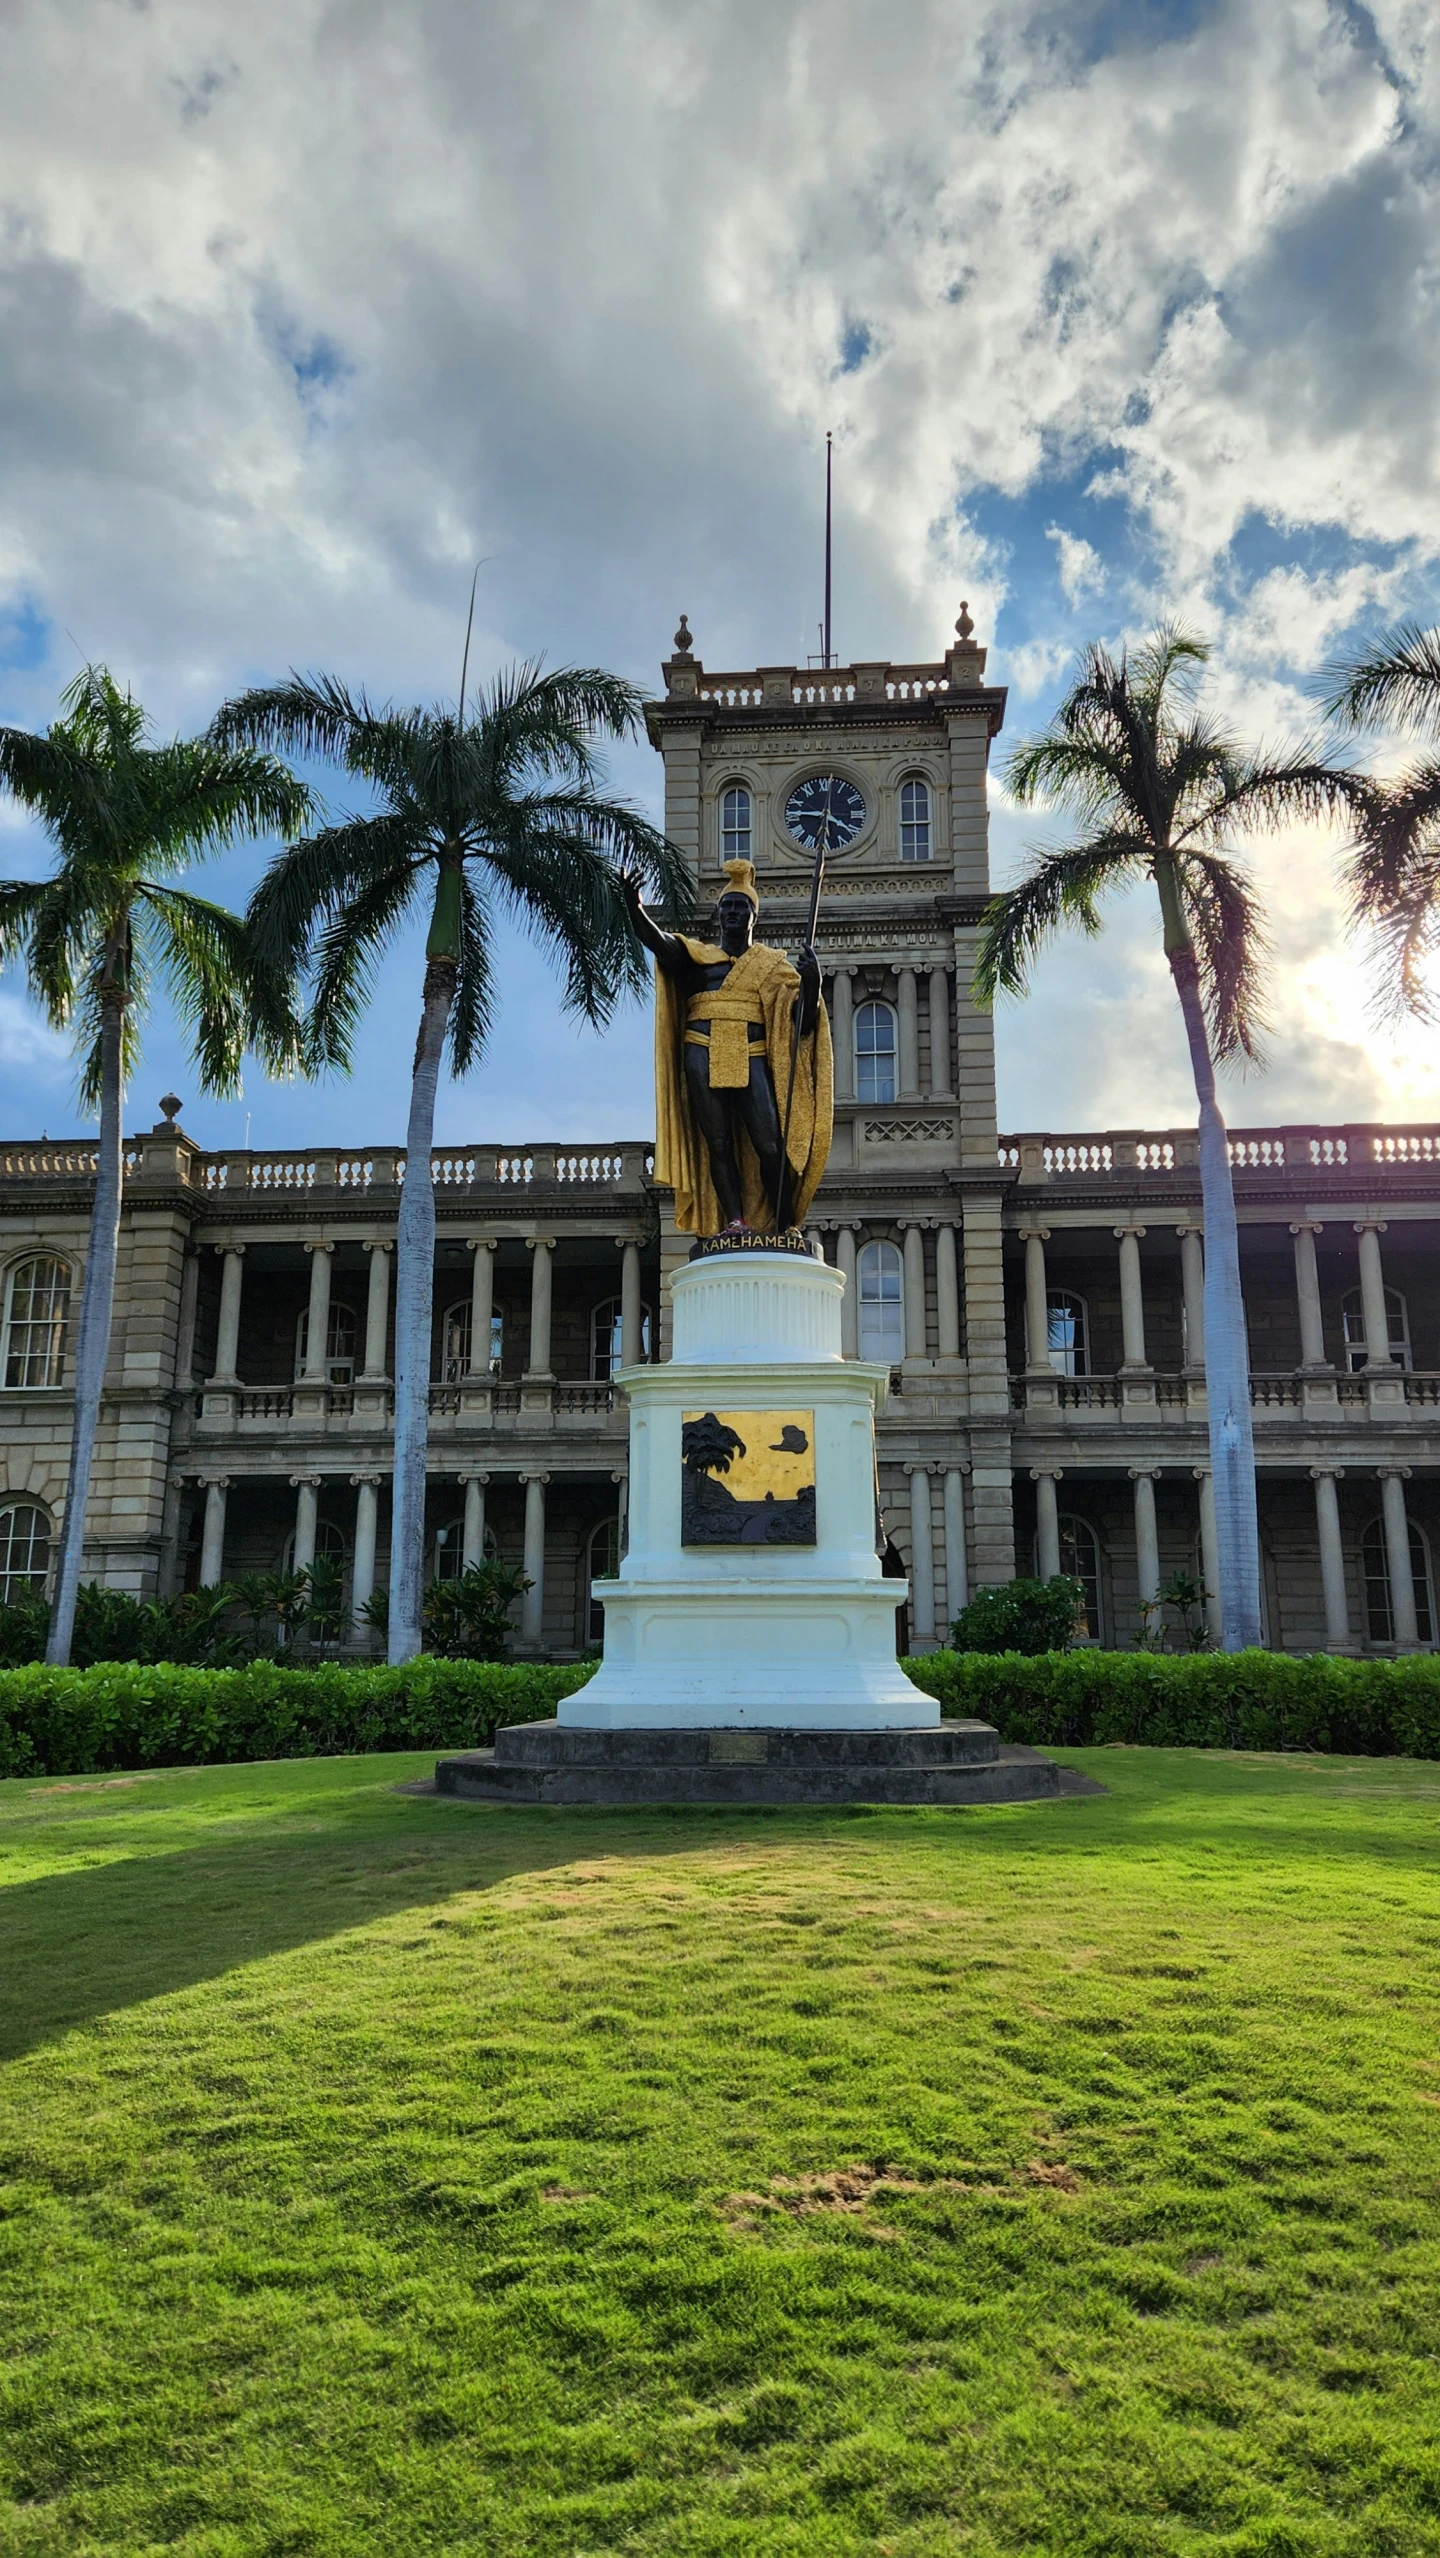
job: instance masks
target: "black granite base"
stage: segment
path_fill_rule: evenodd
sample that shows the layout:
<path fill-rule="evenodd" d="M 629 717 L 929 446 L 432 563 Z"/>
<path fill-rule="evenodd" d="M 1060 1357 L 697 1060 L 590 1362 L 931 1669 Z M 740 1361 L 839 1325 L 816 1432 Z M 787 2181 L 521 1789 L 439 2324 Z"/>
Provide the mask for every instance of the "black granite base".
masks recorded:
<path fill-rule="evenodd" d="M 711 1728 L 593 1730 L 546 1721 L 502 1728 L 492 1749 L 457 1753 L 436 1762 L 435 1791 L 493 1804 L 994 1804 L 1055 1798 L 1066 1792 L 1101 1790 L 1037 1751 L 1000 1743 L 994 1728 L 975 1720 L 951 1720 L 932 1726 L 886 1731 Z"/>

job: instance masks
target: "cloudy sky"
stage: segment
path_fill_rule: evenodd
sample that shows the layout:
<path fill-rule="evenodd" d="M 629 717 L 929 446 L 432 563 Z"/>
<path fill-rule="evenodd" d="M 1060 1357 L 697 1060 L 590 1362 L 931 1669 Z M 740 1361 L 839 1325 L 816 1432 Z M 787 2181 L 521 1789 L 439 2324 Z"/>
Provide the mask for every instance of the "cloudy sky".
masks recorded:
<path fill-rule="evenodd" d="M 1303 729 L 1314 670 L 1344 642 L 1401 610 L 1435 619 L 1440 541 L 1440 26 L 1415 0 L 723 0 L 0 0 L 7 72 L 0 101 L 0 718 L 41 726 L 82 658 L 105 659 L 168 730 L 201 727 L 226 690 L 299 664 L 412 699 L 454 692 L 471 567 L 481 558 L 477 655 L 490 668 L 522 653 L 606 664 L 651 685 L 682 606 L 712 666 L 782 661 L 815 645 L 822 438 L 837 435 L 837 643 L 843 655 L 938 656 L 965 594 L 1021 735 L 1047 716 L 1075 645 L 1177 613 L 1214 637 L 1216 702 L 1253 736 Z M 1104 945 L 1064 944 L 1000 1027 L 1002 1125 L 1081 1128 L 1194 1115 L 1152 916 L 1123 906 Z M 1271 1069 L 1228 1092 L 1232 1122 L 1440 1114 L 1440 1043 L 1371 1031 L 1324 841 L 1297 840 L 1258 854 L 1278 951 Z M 602 1043 L 553 1027 L 541 965 L 517 947 L 501 1027 L 483 1071 L 442 1100 L 441 1137 L 642 1134 L 650 1122 L 647 1023 L 633 1012 Z M 401 1135 L 417 973 L 411 947 L 389 964 L 352 1083 L 279 1091 L 252 1073 L 242 1104 L 203 1103 L 169 1024 L 157 1017 L 128 1124 L 173 1080 L 205 1141 L 274 1144 Z M 68 1058 L 10 978 L 0 985 L 0 1128 L 16 1137 L 78 1125 Z M 657 773 L 644 747 L 616 759 L 614 779 L 654 808 Z M 1028 836 L 997 794 L 994 867 L 1003 878 Z M 0 869 L 33 869 L 40 849 L 3 811 Z M 210 892 L 244 899 L 254 856 L 214 867 Z"/>

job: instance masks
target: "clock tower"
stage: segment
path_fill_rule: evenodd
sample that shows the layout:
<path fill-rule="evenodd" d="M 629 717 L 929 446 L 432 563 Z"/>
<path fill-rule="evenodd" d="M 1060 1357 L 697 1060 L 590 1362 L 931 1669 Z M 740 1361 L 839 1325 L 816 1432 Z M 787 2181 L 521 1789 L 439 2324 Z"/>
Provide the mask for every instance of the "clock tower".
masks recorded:
<path fill-rule="evenodd" d="M 911 1638 L 940 1637 L 971 1586 L 1008 1579 L 1014 1570 L 1009 1400 L 1001 1271 L 1001 1205 L 1008 1177 L 998 1162 L 992 1023 L 970 999 L 977 932 L 988 894 L 986 778 L 989 744 L 1003 722 L 1005 691 L 985 683 L 986 656 L 963 605 L 951 646 L 937 662 L 707 672 L 683 616 L 647 726 L 665 764 L 665 831 L 692 863 L 703 918 L 729 857 L 755 863 L 764 940 L 793 949 L 802 937 L 815 848 L 823 828 L 830 843 L 817 936 L 835 1045 L 835 1136 L 828 1169 L 807 1221 L 813 1240 L 846 1272 L 845 1352 L 890 1363 L 893 1389 L 879 1428 L 882 1506 L 890 1535 L 911 1574 Z M 687 1239 L 666 1234 L 666 1259 L 683 1260 Z"/>

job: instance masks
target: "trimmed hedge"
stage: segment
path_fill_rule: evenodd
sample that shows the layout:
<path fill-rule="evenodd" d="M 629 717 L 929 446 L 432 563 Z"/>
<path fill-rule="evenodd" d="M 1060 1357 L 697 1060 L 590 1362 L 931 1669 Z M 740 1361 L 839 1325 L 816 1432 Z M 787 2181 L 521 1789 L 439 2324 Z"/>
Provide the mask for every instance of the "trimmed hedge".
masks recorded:
<path fill-rule="evenodd" d="M 0 1672 L 0 1777 L 40 1776 L 410 1749 L 484 1747 L 499 1725 L 546 1718 L 594 1673 L 590 1661 L 567 1667 L 476 1663 L 423 1655 L 405 1668 L 320 1666 L 302 1670 L 262 1662 L 226 1671 L 168 1664 L 104 1663 L 82 1670 L 33 1665 Z"/>
<path fill-rule="evenodd" d="M 1115 1743 L 1270 1751 L 1292 1749 L 1348 1754 L 1440 1758 L 1440 1659 L 1429 1656 L 1366 1660 L 1255 1651 L 1185 1656 L 1086 1650 L 1036 1656 L 935 1653 L 906 1661 L 907 1673 L 952 1716 L 976 1716 L 995 1725 L 1004 1740 L 1045 1748 Z"/>

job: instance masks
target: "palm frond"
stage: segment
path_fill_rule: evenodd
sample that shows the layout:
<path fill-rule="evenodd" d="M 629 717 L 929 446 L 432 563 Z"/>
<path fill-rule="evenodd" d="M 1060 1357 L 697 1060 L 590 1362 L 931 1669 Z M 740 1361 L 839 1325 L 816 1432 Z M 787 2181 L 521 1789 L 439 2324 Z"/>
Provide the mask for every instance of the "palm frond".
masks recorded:
<path fill-rule="evenodd" d="M 1335 662 L 1324 670 L 1322 706 L 1327 717 L 1354 731 L 1372 731 L 1395 725 L 1423 737 L 1440 737 L 1440 629 L 1426 629 L 1409 620 L 1380 633 L 1365 651 L 1350 659 Z"/>
<path fill-rule="evenodd" d="M 448 1032 L 452 1072 L 459 1078 L 482 1058 L 495 1015 L 495 992 L 490 948 L 489 903 L 483 872 L 472 864 L 466 868 L 461 887 L 460 958 Z"/>
<path fill-rule="evenodd" d="M 405 865 L 416 879 L 432 857 L 433 848 L 423 821 L 408 811 L 352 819 L 321 830 L 290 845 L 272 860 L 250 900 L 246 915 L 262 957 L 284 970 L 299 965 L 317 932 L 327 929 L 334 916 L 372 881 L 386 879 Z"/>
<path fill-rule="evenodd" d="M 1413 893 L 1410 874 L 1418 853 L 1440 820 L 1440 759 L 1418 762 L 1393 785 L 1372 785 L 1357 811 L 1356 840 L 1347 871 L 1352 917 L 1356 922 L 1380 924 L 1393 908 Z"/>
<path fill-rule="evenodd" d="M 1242 1056 L 1251 1063 L 1260 1063 L 1265 1028 L 1264 984 L 1269 945 L 1261 910 L 1241 867 L 1218 853 L 1196 849 L 1181 855 L 1176 864 L 1183 904 L 1199 967 L 1213 1057 L 1220 1063 Z"/>
<path fill-rule="evenodd" d="M 354 1037 L 381 957 L 414 903 L 418 866 L 401 860 L 387 872 L 379 869 L 355 882 L 352 893 L 334 905 L 313 949 L 314 974 L 305 1034 L 306 1072 L 349 1068 Z"/>
<path fill-rule="evenodd" d="M 1146 865 L 1149 847 L 1139 835 L 1117 832 L 1098 836 L 1086 844 L 1042 852 L 1028 876 L 993 898 L 985 910 L 973 981 L 975 1000 L 984 1010 L 991 1007 L 999 993 L 1024 994 L 1031 969 L 1047 941 L 1066 924 L 1074 924 L 1092 938 L 1102 929 L 1096 901 L 1107 890 Z"/>
<path fill-rule="evenodd" d="M 137 896 L 137 919 L 143 918 L 178 1017 L 188 1025 L 205 1090 L 223 1094 L 235 1091 L 245 1048 L 252 1048 L 272 1075 L 293 1073 L 302 1056 L 302 1030 L 283 974 L 261 962 L 243 920 L 221 906 L 165 884 L 143 882 Z"/>
<path fill-rule="evenodd" d="M 91 1115 L 100 1109 L 102 1068 L 102 1012 L 106 991 L 107 949 L 103 943 L 92 950 L 77 988 L 73 1013 L 78 1069 L 78 1096 L 82 1108 Z M 141 1030 L 148 1009 L 150 985 L 149 957 L 142 943 L 129 942 L 125 969 L 126 997 L 121 1017 L 121 1077 L 124 1084 L 130 1081 L 139 1063 Z"/>
<path fill-rule="evenodd" d="M 1269 754 L 1261 748 L 1253 758 L 1226 752 L 1221 768 L 1220 788 L 1176 830 L 1175 843 L 1216 848 L 1238 827 L 1273 832 L 1295 824 L 1339 818 L 1353 822 L 1361 820 L 1374 798 L 1375 786 L 1364 776 L 1332 762 L 1314 749 L 1302 749 L 1290 756 Z"/>
<path fill-rule="evenodd" d="M 311 818 L 313 803 L 309 789 L 276 758 L 249 748 L 221 748 L 205 738 L 147 751 L 138 780 L 143 798 L 141 811 L 147 864 L 177 867 L 238 841 L 274 834 L 291 837 Z"/>
<path fill-rule="evenodd" d="M 1429 983 L 1430 966 L 1440 949 L 1440 826 L 1432 826 L 1412 840 L 1406 864 L 1391 880 L 1385 904 L 1369 903 L 1360 911 L 1373 936 L 1372 1008 L 1380 1023 L 1393 1023 L 1407 1015 L 1430 1023 L 1440 1019 L 1440 996 Z"/>

